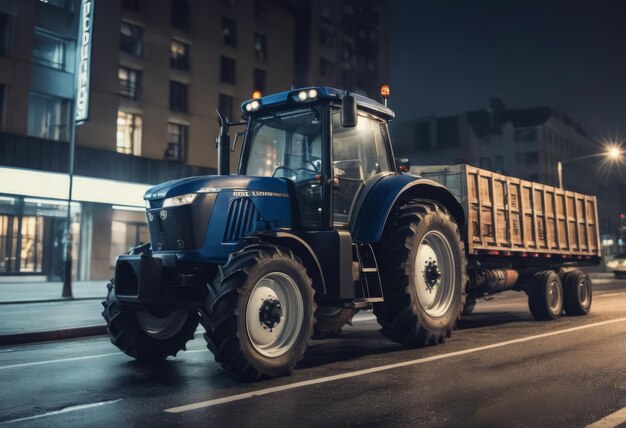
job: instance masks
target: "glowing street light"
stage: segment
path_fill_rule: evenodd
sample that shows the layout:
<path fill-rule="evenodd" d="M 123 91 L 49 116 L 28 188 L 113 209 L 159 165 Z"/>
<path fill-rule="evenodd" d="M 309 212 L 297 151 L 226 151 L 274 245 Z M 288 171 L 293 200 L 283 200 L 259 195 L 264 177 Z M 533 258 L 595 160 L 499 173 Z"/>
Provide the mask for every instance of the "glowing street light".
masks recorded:
<path fill-rule="evenodd" d="M 601 157 L 605 158 L 607 161 L 612 162 L 623 161 L 622 157 L 624 152 L 621 142 L 615 141 L 609 141 L 604 144 L 605 148 L 604 152 L 595 154 L 569 159 L 562 161 L 558 161 L 557 166 L 558 175 L 559 183 L 559 188 L 563 190 L 562 167 L 563 164 L 586 159 Z"/>

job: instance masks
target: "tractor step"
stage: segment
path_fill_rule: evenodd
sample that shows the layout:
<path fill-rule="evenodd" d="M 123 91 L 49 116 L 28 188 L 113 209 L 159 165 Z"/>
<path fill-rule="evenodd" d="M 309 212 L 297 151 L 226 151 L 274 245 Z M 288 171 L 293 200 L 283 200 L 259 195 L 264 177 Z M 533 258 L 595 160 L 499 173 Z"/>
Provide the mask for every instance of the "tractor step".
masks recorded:
<path fill-rule="evenodd" d="M 374 302 L 382 302 L 384 299 L 381 280 L 375 255 L 371 244 L 359 244 L 353 243 L 353 260 L 358 263 L 360 274 L 360 279 L 357 283 L 355 293 L 356 301 L 362 301 L 368 304 Z"/>

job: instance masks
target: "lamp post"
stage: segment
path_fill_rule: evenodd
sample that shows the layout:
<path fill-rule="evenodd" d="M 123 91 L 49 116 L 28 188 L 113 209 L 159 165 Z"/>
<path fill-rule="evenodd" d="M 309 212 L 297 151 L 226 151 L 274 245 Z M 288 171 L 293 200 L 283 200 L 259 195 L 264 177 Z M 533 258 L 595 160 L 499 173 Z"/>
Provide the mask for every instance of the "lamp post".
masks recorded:
<path fill-rule="evenodd" d="M 557 161 L 557 168 L 559 184 L 559 188 L 563 190 L 563 181 L 562 174 L 563 164 L 569 163 L 582 160 L 594 158 L 603 157 L 610 161 L 616 161 L 621 158 L 623 153 L 623 149 L 618 144 L 612 144 L 614 145 L 607 146 L 605 151 L 602 153 L 595 154 L 569 159 L 562 161 Z"/>

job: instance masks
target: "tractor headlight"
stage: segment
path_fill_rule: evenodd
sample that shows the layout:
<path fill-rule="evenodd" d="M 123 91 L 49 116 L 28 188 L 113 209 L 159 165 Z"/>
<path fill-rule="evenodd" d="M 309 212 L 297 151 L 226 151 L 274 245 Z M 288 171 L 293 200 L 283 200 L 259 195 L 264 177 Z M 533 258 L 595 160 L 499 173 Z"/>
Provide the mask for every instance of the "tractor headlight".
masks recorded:
<path fill-rule="evenodd" d="M 309 89 L 307 90 L 303 90 L 296 92 L 293 93 L 292 98 L 294 101 L 299 102 L 313 101 L 317 98 L 319 94 L 317 90 L 315 89 Z"/>
<path fill-rule="evenodd" d="M 195 192 L 190 194 L 186 194 L 165 199 L 163 203 L 163 208 L 191 204 L 197 196 Z"/>
<path fill-rule="evenodd" d="M 254 99 L 246 104 L 244 108 L 247 112 L 251 112 L 256 111 L 260 109 L 262 105 L 260 101 L 256 99 Z"/>

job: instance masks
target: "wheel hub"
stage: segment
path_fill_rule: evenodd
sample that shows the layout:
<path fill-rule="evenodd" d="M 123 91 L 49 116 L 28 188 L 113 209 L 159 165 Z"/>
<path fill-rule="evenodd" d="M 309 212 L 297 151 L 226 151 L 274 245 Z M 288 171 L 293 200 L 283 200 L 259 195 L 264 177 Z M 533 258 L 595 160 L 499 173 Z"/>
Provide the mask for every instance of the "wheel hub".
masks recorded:
<path fill-rule="evenodd" d="M 277 299 L 267 298 L 269 299 L 264 300 L 259 310 L 259 320 L 264 327 L 265 328 L 269 328 L 271 332 L 274 327 L 281 322 L 282 317 L 283 313 L 282 307 L 280 301 Z"/>
<path fill-rule="evenodd" d="M 429 261 L 425 263 L 424 276 L 425 283 L 427 288 L 429 292 L 432 292 L 433 288 L 437 285 L 441 277 L 441 273 L 438 266 L 436 261 L 429 260 Z"/>

